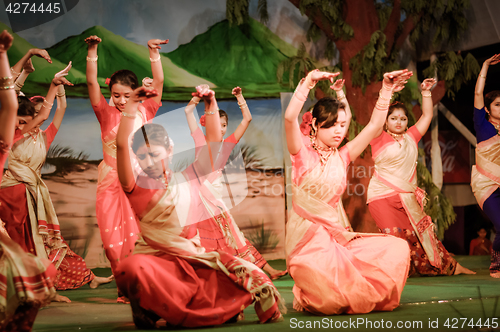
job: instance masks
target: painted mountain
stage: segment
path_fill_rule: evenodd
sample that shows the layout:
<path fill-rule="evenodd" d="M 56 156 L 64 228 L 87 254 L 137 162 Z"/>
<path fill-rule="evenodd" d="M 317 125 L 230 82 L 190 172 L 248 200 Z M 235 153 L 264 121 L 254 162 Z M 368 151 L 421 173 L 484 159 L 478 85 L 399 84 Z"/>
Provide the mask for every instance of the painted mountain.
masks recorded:
<path fill-rule="evenodd" d="M 276 73 L 278 64 L 284 60 L 297 54 L 297 49 L 282 40 L 262 24 L 255 20 L 250 18 L 248 24 L 237 26 L 230 26 L 227 20 L 222 21 L 214 25 L 206 32 L 195 37 L 190 43 L 182 45 L 167 55 L 174 63 L 194 74 L 215 83 L 219 88 L 224 96 L 235 86 L 241 86 L 246 97 L 278 97 L 280 91 L 287 91 L 288 88 L 278 84 Z"/>
<path fill-rule="evenodd" d="M 52 65 L 42 58 L 32 57 L 33 64 L 35 68 L 35 72 L 31 73 L 26 81 L 22 91 L 30 95 L 35 94 L 45 95 L 47 91 L 48 86 L 56 73 L 66 67 L 67 62 L 63 63 L 51 55 Z M 13 33 L 11 29 L 6 25 L 0 22 L 0 31 L 6 30 L 13 35 L 14 39 L 13 45 L 11 47 L 8 51 L 8 55 L 9 61 L 12 66 L 27 53 L 28 50 L 35 47 L 17 34 Z M 85 73 L 73 68 L 68 76 L 67 75 L 68 80 L 74 83 L 85 82 Z"/>
<path fill-rule="evenodd" d="M 87 47 L 84 41 L 86 37 L 93 35 L 99 36 L 102 40 L 98 47 L 98 69 L 99 81 L 102 87 L 108 87 L 104 84 L 105 78 L 109 77 L 116 71 L 122 69 L 128 69 L 134 72 L 138 77 L 140 82 L 145 77 L 151 77 L 151 67 L 147 45 L 139 45 L 109 31 L 101 26 L 95 26 L 86 30 L 79 35 L 69 37 L 61 41 L 48 49 L 47 50 L 51 56 L 64 62 L 73 61 L 73 68 L 85 72 L 86 66 Z M 203 84 L 208 84 L 212 87 L 216 87 L 213 83 L 189 73 L 176 65 L 168 58 L 161 55 L 165 81 L 164 86 L 164 98 L 171 100 L 179 99 L 176 94 L 186 95 L 188 91 L 191 92 L 196 85 Z M 85 79 L 84 81 L 75 83 L 85 83 Z"/>

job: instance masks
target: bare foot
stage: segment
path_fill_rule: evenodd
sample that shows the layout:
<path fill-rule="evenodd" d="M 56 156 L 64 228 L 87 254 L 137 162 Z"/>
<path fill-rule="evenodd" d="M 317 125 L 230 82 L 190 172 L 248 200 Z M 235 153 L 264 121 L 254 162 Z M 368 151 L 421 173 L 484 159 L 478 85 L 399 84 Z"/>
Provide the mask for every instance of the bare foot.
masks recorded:
<path fill-rule="evenodd" d="M 457 266 L 454 275 L 464 274 L 468 274 L 470 275 L 475 274 L 477 273 L 464 267 L 457 263 Z"/>
<path fill-rule="evenodd" d="M 490 275 L 491 277 L 500 279 L 500 272 L 495 272 L 497 273 L 490 273 Z"/>
<path fill-rule="evenodd" d="M 90 283 L 90 288 L 93 289 L 94 289 L 103 284 L 109 283 L 114 280 L 114 276 L 112 275 L 108 277 L 101 277 L 95 276 L 95 277 Z"/>
<path fill-rule="evenodd" d="M 301 312 L 305 310 L 304 309 L 299 303 L 296 299 L 297 298 L 294 298 L 293 303 L 293 308 L 297 311 Z"/>
<path fill-rule="evenodd" d="M 64 296 L 57 294 L 56 295 L 53 301 L 56 302 L 60 302 L 71 303 L 71 300 L 68 298 Z"/>
<path fill-rule="evenodd" d="M 277 270 L 272 267 L 268 264 L 266 262 L 266 264 L 263 268 L 263 270 L 269 274 L 271 280 L 275 280 L 280 278 L 288 274 L 288 272 L 286 269 L 285 271 Z"/>

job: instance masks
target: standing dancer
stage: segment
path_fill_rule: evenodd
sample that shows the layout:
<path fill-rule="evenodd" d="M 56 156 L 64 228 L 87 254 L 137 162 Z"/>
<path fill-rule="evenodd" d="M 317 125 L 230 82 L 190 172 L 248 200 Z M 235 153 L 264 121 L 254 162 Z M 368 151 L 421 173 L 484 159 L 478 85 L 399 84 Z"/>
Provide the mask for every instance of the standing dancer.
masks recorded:
<path fill-rule="evenodd" d="M 346 170 L 349 163 L 358 157 L 383 126 L 392 93 L 400 88 L 413 73 L 403 70 L 384 74 L 383 85 L 370 121 L 357 137 L 338 150 L 347 130 L 348 117 L 343 103 L 331 97 L 322 98 L 315 105 L 311 113 L 307 112 L 302 116 L 303 122 L 300 127 L 297 119 L 310 90 L 321 80 L 333 80 L 339 73 L 330 73 L 313 70 L 299 84 L 287 108 L 285 115 L 285 126 L 288 149 L 292 159 L 293 207 L 287 226 L 286 250 L 288 271 L 294 280 L 294 308 L 299 311 L 305 310 L 315 314 L 328 315 L 344 313 L 356 314 L 374 311 L 390 311 L 397 307 L 406 279 L 409 262 L 409 248 L 405 241 L 390 236 L 353 232 L 342 205 L 341 197 L 346 187 Z"/>
<path fill-rule="evenodd" d="M 431 78 L 423 81 L 421 85 L 422 95 L 422 115 L 415 125 L 408 128 L 408 116 L 407 111 L 403 104 L 395 102 L 389 109 L 384 132 L 381 128 L 376 138 L 371 141 L 372 152 L 375 165 L 375 172 L 369 183 L 367 201 L 370 212 L 382 233 L 389 234 L 406 240 L 410 248 L 411 256 L 409 275 L 417 274 L 430 276 L 439 275 L 474 274 L 474 272 L 461 266 L 448 252 L 436 237 L 432 220 L 424 211 L 425 192 L 417 186 L 417 172 L 418 142 L 427 131 L 433 116 L 433 104 L 431 96 L 431 88 L 437 82 Z"/>
<path fill-rule="evenodd" d="M 132 254 L 133 249 L 139 233 L 138 222 L 127 198 L 121 187 L 116 170 L 116 136 L 122 113 L 131 94 L 139 86 L 136 75 L 128 70 L 119 70 L 112 75 L 108 83 L 111 93 L 111 99 L 113 106 L 109 106 L 101 92 L 97 77 L 98 45 L 102 40 L 96 36 L 90 36 L 84 40 L 88 45 L 88 50 L 86 76 L 90 101 L 101 127 L 101 137 L 103 145 L 103 160 L 98 169 L 99 173 L 96 200 L 96 216 L 103 244 L 113 272 L 120 260 Z M 152 87 L 158 91 L 158 95 L 149 99 L 139 107 L 139 115 L 135 119 L 135 130 L 154 117 L 160 105 L 163 88 L 164 78 L 159 50 L 162 44 L 167 44 L 168 40 L 153 39 L 148 41 L 148 45 L 152 72 L 154 81 Z M 119 303 L 125 300 L 118 298 Z"/>
<path fill-rule="evenodd" d="M 500 54 L 496 54 L 484 62 L 478 78 L 475 89 L 474 108 L 474 125 L 477 137 L 476 158 L 476 165 L 472 168 L 471 186 L 477 201 L 480 206 L 492 222 L 496 231 L 496 235 L 493 242 L 491 258 L 490 272 L 490 276 L 494 278 L 500 278 L 500 162 L 500 91 L 491 91 L 483 97 L 483 93 L 487 74 L 489 66 L 494 65 L 500 62 Z"/>
<path fill-rule="evenodd" d="M 141 235 L 132 256 L 122 261 L 115 271 L 118 287 L 129 297 L 132 307 L 134 322 L 138 328 L 154 328 L 158 319 L 163 317 L 170 325 L 190 327 L 217 325 L 242 319 L 242 310 L 256 300 L 255 308 L 261 323 L 272 322 L 282 319 L 279 309 L 279 294 L 267 276 L 253 264 L 221 251 L 210 251 L 205 249 L 197 231 L 198 226 L 210 218 L 202 198 L 209 188 L 204 188 L 204 179 L 190 179 L 186 172 L 172 173 L 168 167 L 168 161 L 172 154 L 172 148 L 167 132 L 160 124 L 146 124 L 134 133 L 132 144 L 132 149 L 144 173 L 136 177 L 130 160 L 128 139 L 134 128 L 134 118 L 140 101 L 156 94 L 155 90 L 142 87 L 133 91 L 124 111 L 117 136 L 117 163 L 119 179 L 140 219 Z M 198 89 L 197 97 L 205 99 L 207 119 L 207 142 L 220 140 L 217 106 L 213 91 L 206 89 Z M 202 150 L 199 158 L 210 158 Z M 194 221 L 193 216 L 200 216 Z M 211 161 L 206 160 L 205 165 Z"/>
<path fill-rule="evenodd" d="M 2 291 L 0 295 L 0 331 L 31 331 L 34 322 L 39 308 L 50 301 L 55 295 L 55 290 L 53 286 L 53 279 L 56 273 L 55 269 L 48 260 L 42 260 L 26 253 L 4 233 L 0 231 L 0 287 Z M 14 89 L 14 79 L 11 75 L 6 52 L 12 44 L 13 38 L 6 30 L 0 34 L 0 158 L 0 183 L 3 172 L 3 166 L 13 141 L 18 103 Z"/>
<path fill-rule="evenodd" d="M 225 213 L 212 219 L 215 223 L 207 223 L 199 228 L 202 244 L 207 250 L 221 250 L 236 256 L 247 260 L 253 263 L 270 275 L 271 280 L 275 280 L 287 274 L 287 272 L 273 269 L 257 250 L 244 236 L 235 222 L 227 207 L 224 207 Z M 222 189 L 222 179 L 224 172 L 224 168 L 231 152 L 244 134 L 252 119 L 250 111 L 239 86 L 232 90 L 232 94 L 237 98 L 243 117 L 243 119 L 233 134 L 224 140 L 223 138 L 226 134 L 228 122 L 228 116 L 226 112 L 219 110 L 220 122 L 222 141 L 220 144 L 212 143 L 213 148 L 219 151 L 213 159 L 214 169 L 218 175 L 214 182 L 217 182 L 214 187 Z M 196 153 L 198 155 L 201 149 L 205 144 L 205 138 L 203 133 L 198 126 L 193 112 L 200 99 L 195 95 L 185 109 L 187 121 L 192 135 L 195 141 Z M 205 115 L 203 115 L 200 120 L 201 125 L 205 127 Z"/>

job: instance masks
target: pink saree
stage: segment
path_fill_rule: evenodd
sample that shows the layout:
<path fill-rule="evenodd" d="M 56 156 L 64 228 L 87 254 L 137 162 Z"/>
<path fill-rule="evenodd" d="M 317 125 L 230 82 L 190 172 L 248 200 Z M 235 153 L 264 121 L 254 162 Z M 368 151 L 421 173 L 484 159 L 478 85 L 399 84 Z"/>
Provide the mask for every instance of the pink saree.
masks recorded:
<path fill-rule="evenodd" d="M 293 289 L 295 298 L 294 309 L 305 310 L 318 315 L 328 315 L 345 313 L 354 314 L 365 313 L 375 310 L 391 311 L 399 305 L 400 296 L 404 286 L 409 265 L 409 249 L 406 242 L 395 237 L 378 234 L 353 233 L 342 205 L 341 197 L 346 187 L 346 169 L 349 163 L 349 155 L 346 147 L 334 153 L 323 166 L 318 155 L 312 148 L 308 137 L 303 136 L 304 145 L 297 155 L 292 155 L 293 207 L 286 228 L 287 232 L 286 245 L 288 270 L 295 282 Z"/>

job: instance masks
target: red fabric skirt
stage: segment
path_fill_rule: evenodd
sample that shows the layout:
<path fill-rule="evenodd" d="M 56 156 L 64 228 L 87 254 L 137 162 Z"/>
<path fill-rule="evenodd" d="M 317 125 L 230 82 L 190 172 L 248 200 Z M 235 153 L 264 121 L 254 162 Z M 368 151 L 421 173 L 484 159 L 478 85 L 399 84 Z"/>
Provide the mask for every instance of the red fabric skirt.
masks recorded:
<path fill-rule="evenodd" d="M 411 262 L 409 272 L 409 276 L 416 274 L 432 276 L 439 275 L 453 275 L 455 271 L 457 263 L 455 259 L 451 256 L 440 241 L 436 239 L 438 246 L 437 250 L 441 258 L 441 267 L 440 269 L 431 265 L 423 248 L 415 232 L 398 194 L 389 197 L 372 201 L 368 205 L 371 214 L 381 232 L 385 234 L 389 234 L 403 239 L 407 241 L 410 248 L 410 252 Z"/>
<path fill-rule="evenodd" d="M 201 264 L 190 264 L 184 259 L 166 254 L 159 256 L 137 254 L 127 258 L 120 262 L 116 270 L 115 276 L 118 287 L 130 300 L 133 308 L 136 303 L 143 309 L 153 313 L 164 319 L 171 325 L 189 327 L 209 326 L 223 324 L 238 314 L 253 302 L 251 294 L 247 291 L 239 287 L 225 274 Z"/>

